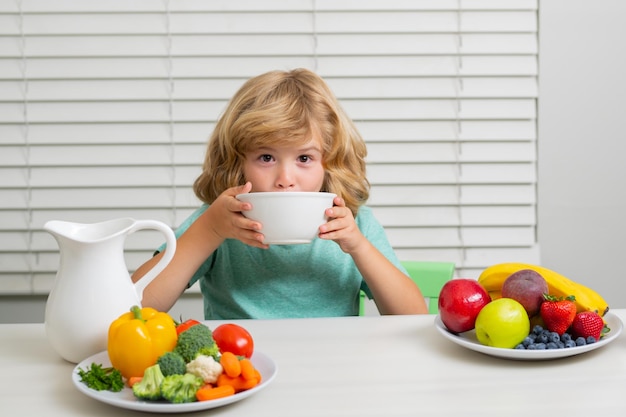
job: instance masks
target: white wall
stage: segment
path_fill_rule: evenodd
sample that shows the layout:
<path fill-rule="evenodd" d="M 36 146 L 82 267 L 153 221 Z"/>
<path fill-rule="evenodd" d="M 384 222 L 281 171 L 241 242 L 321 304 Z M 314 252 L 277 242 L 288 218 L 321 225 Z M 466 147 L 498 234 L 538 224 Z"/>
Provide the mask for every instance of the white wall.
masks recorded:
<path fill-rule="evenodd" d="M 596 289 L 606 298 L 612 307 L 626 307 L 626 283 L 622 273 L 626 246 L 626 162 L 626 24 L 626 3 L 622 0 L 548 0 L 540 3 L 540 71 L 538 157 L 538 234 L 542 264 Z"/>

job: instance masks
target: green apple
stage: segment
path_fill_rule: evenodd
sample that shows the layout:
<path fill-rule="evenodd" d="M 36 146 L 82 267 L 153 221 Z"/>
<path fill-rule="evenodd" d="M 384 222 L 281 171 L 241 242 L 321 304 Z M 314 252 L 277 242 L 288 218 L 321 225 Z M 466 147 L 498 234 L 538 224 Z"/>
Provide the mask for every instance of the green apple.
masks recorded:
<path fill-rule="evenodd" d="M 504 348 L 512 348 L 519 344 L 530 333 L 530 321 L 527 313 L 523 305 L 514 299 L 508 298 L 499 298 L 489 303 L 483 307 L 476 318 L 475 327 L 476 337 L 481 344 L 493 347 Z"/>

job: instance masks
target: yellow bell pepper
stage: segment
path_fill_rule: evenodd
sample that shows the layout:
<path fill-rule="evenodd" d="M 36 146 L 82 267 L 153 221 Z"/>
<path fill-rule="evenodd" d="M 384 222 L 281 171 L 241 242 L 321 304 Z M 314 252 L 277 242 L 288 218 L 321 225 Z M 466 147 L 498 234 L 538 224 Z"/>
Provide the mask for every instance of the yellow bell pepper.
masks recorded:
<path fill-rule="evenodd" d="M 145 369 L 155 364 L 159 356 L 166 352 L 173 350 L 177 342 L 177 334 L 174 320 L 166 313 L 148 307 L 144 308 L 133 306 L 130 310 L 111 323 L 108 333 L 107 349 L 109 358 L 113 367 L 119 370 L 123 377 L 127 379 L 134 376 L 143 376 Z"/>

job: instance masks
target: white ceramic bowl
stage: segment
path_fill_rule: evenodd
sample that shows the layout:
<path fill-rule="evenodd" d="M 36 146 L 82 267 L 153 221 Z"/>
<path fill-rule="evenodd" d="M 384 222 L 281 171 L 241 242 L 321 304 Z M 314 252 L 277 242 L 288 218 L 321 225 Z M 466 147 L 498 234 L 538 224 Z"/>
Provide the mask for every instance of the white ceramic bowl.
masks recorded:
<path fill-rule="evenodd" d="M 261 233 L 265 235 L 264 244 L 298 244 L 309 243 L 317 236 L 319 226 L 326 222 L 325 210 L 333 206 L 333 200 L 336 194 L 321 192 L 253 192 L 255 193 L 240 194 L 235 197 L 241 201 L 252 203 L 252 210 L 242 212 L 245 216 L 261 223 L 262 227 Z"/>

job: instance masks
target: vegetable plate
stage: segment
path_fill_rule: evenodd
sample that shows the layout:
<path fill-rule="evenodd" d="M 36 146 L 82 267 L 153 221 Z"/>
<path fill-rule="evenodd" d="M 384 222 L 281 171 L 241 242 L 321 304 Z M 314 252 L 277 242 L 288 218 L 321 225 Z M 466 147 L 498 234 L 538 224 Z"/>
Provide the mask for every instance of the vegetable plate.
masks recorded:
<path fill-rule="evenodd" d="M 106 350 L 81 361 L 74 369 L 72 375 L 72 380 L 77 389 L 84 394 L 98 401 L 121 408 L 145 412 L 158 413 L 174 413 L 191 412 L 210 409 L 240 401 L 254 394 L 268 386 L 277 375 L 277 367 L 271 358 L 259 351 L 254 351 L 251 360 L 256 369 L 261 373 L 262 381 L 255 387 L 227 397 L 211 400 L 178 404 L 170 403 L 164 400 L 160 401 L 145 401 L 137 399 L 130 388 L 126 386 L 121 392 L 99 391 L 89 388 L 82 382 L 78 372 L 79 368 L 86 369 L 93 363 L 101 364 L 105 367 L 111 366 Z"/>

